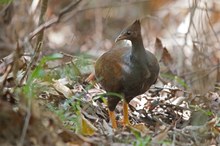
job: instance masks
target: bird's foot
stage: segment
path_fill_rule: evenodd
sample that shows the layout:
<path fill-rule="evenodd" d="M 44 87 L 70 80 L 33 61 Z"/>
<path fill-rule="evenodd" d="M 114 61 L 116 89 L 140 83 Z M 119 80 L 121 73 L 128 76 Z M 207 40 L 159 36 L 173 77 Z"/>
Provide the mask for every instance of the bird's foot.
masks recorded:
<path fill-rule="evenodd" d="M 133 126 L 132 125 L 129 120 L 121 119 L 123 120 L 119 120 L 118 122 L 118 126 L 119 125 L 124 128 L 127 127 Z"/>

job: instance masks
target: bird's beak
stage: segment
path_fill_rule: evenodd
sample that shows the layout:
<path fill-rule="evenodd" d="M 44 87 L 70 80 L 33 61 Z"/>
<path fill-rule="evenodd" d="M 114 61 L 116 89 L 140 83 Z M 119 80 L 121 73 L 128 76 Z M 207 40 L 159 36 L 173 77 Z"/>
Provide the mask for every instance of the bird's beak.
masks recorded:
<path fill-rule="evenodd" d="M 126 36 L 122 34 L 121 34 L 116 38 L 115 43 L 120 41 L 126 39 Z"/>

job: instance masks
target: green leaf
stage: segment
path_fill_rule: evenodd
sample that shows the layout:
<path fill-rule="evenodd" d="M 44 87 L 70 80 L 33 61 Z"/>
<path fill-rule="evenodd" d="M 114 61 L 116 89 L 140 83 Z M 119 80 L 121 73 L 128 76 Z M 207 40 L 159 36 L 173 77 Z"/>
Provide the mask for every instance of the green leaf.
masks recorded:
<path fill-rule="evenodd" d="M 43 58 L 44 59 L 46 60 L 44 61 L 51 61 L 63 58 L 63 54 L 58 53 L 54 53 L 54 54 L 49 55 Z"/>
<path fill-rule="evenodd" d="M 81 74 L 80 69 L 75 65 L 76 64 L 72 62 L 72 64 L 73 70 L 76 76 L 81 76 Z"/>
<path fill-rule="evenodd" d="M 52 54 L 47 56 L 44 56 L 41 60 L 40 65 L 44 65 L 46 62 L 55 60 L 63 58 L 63 54 L 57 53 Z"/>
<path fill-rule="evenodd" d="M 0 0 L 0 4 L 8 4 L 13 0 Z"/>
<path fill-rule="evenodd" d="M 79 56 L 75 57 L 75 59 L 73 61 L 75 65 L 76 65 L 79 70 L 81 74 L 86 74 L 92 72 L 94 69 L 94 60 L 89 57 L 88 55 L 84 54 L 79 54 Z"/>
<path fill-rule="evenodd" d="M 43 77 L 45 74 L 45 70 L 44 72 L 43 68 L 38 66 L 38 67 L 35 68 L 31 75 L 31 76 L 30 80 L 33 81 L 35 79 Z"/>
<path fill-rule="evenodd" d="M 59 53 L 56 53 L 51 55 L 45 56 L 43 57 L 40 62 L 34 69 L 30 74 L 27 80 L 27 82 L 25 86 L 23 87 L 23 91 L 28 98 L 33 98 L 31 97 L 35 95 L 34 93 L 34 89 L 36 88 L 35 84 L 36 85 L 34 81 L 37 79 L 41 79 L 46 76 L 46 72 L 44 68 L 44 64 L 45 66 L 46 62 L 51 61 L 62 58 L 63 56 L 63 55 Z"/>
<path fill-rule="evenodd" d="M 177 76 L 170 74 L 161 74 L 161 77 L 166 78 L 173 81 L 174 80 L 183 87 L 188 88 L 188 86 L 185 81 L 181 78 Z"/>

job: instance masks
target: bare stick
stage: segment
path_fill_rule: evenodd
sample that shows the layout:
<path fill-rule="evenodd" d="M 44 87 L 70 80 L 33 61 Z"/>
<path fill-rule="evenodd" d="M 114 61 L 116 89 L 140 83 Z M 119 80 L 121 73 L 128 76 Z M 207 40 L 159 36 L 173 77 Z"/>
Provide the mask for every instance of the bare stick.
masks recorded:
<path fill-rule="evenodd" d="M 32 59 L 32 63 L 31 61 L 22 79 L 21 78 L 21 83 L 25 77 L 30 70 L 31 68 L 34 64 L 38 60 L 41 49 L 43 39 L 44 31 L 43 29 L 38 35 L 35 49 L 35 54 Z M 26 97 L 28 98 L 28 107 L 26 111 L 27 111 L 27 115 L 25 119 L 25 122 L 23 127 L 20 141 L 19 145 L 24 145 L 24 142 L 26 135 L 29 124 L 30 119 L 31 115 L 31 107 L 32 93 L 30 97 Z M 37 25 L 42 25 L 40 24 L 44 23 L 44 18 L 43 18 L 46 12 L 48 3 L 48 0 L 43 0 L 41 6 L 41 11 L 39 19 L 39 24 Z M 33 91 L 28 91 L 31 92 Z"/>
<path fill-rule="evenodd" d="M 37 28 L 33 31 L 27 36 L 30 41 L 34 36 L 35 36 L 41 31 L 47 28 L 48 28 L 56 23 L 58 23 L 65 14 L 69 12 L 77 6 L 78 6 L 78 4 L 82 1 L 80 0 L 76 0 L 78 1 L 74 1 L 70 3 L 71 4 L 61 10 L 58 16 L 57 16 L 42 24 Z"/>

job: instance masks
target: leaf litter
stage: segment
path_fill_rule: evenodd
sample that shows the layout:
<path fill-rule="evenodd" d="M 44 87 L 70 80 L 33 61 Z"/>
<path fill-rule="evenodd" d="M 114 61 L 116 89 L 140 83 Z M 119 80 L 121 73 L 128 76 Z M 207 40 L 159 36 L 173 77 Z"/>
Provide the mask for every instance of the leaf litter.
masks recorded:
<path fill-rule="evenodd" d="M 79 145 L 83 144 L 88 145 L 94 144 L 99 145 L 100 143 L 107 144 L 111 143 L 112 145 L 135 144 L 137 138 L 142 138 L 140 141 L 149 137 L 149 142 L 154 145 L 165 143 L 170 144 L 185 145 L 207 143 L 211 143 L 216 138 L 218 138 L 219 130 L 219 118 L 215 115 L 218 115 L 219 101 L 219 94 L 216 92 L 211 92 L 203 97 L 204 102 L 197 102 L 197 98 L 201 98 L 197 95 L 193 95 L 169 83 L 161 86 L 160 81 L 147 92 L 145 94 L 135 97 L 130 103 L 129 119 L 134 126 L 122 127 L 120 125 L 118 130 L 112 129 L 109 121 L 106 103 L 105 92 L 97 83 L 72 82 L 69 78 L 64 78 L 48 81 L 44 79 L 40 72 L 40 78 L 33 81 L 40 87 L 43 88 L 47 87 L 46 91 L 41 89 L 42 92 L 36 92 L 36 98 L 31 100 L 32 106 L 35 110 L 31 110 L 31 120 L 28 126 L 31 131 L 28 130 L 27 137 L 30 138 L 25 140 L 25 145 L 32 144 L 44 144 L 48 145 L 53 144 L 60 145 L 64 144 L 71 145 L 75 144 Z M 0 99 L 4 113 L 12 112 L 14 114 L 9 114 L 12 121 L 18 121 L 17 126 L 11 124 L 12 128 L 18 128 L 21 133 L 23 123 L 18 119 L 24 118 L 27 111 L 22 104 L 17 104 L 13 101 L 18 101 L 13 93 L 5 87 L 6 92 L 2 92 L 2 97 L 8 97 Z M 12 132 L 9 127 L 0 137 L 4 137 L 9 133 L 14 133 L 15 139 L 8 139 L 10 144 L 19 140 L 19 132 Z M 122 119 L 122 106 L 120 102 L 116 109 L 116 118 L 118 122 Z M 45 74 L 49 74 L 55 70 L 45 69 Z M 1 120 L 1 130 L 5 126 L 4 121 Z M 6 114 L 1 114 L 1 119 L 5 119 Z M 41 136 L 37 136 L 36 133 L 42 133 Z M 61 126 L 60 122 L 64 124 Z M 50 139 L 57 139 L 55 140 L 48 140 Z"/>
<path fill-rule="evenodd" d="M 211 66 L 219 60 L 219 42 L 215 40 L 216 34 L 210 37 L 211 42 L 207 42 L 208 46 L 200 40 L 207 40 L 207 36 L 201 34 L 200 30 L 204 31 L 201 25 L 190 27 L 193 24 L 203 19 L 205 15 L 199 17 L 192 21 L 189 14 L 194 12 L 196 17 L 204 9 L 212 9 L 212 5 L 206 5 L 201 1 L 198 2 L 200 9 L 193 10 L 194 6 L 192 2 L 192 10 L 187 11 L 185 1 L 175 1 L 173 6 L 179 6 L 184 9 L 182 14 L 174 9 L 163 9 L 157 13 L 163 13 L 164 18 L 163 27 L 168 23 L 169 17 L 176 22 L 181 22 L 177 29 L 177 35 L 169 36 L 165 35 L 166 38 L 172 38 L 172 40 L 162 39 L 166 44 L 165 48 L 158 37 L 156 40 L 155 49 L 156 54 L 160 62 L 161 74 L 156 85 L 152 87 L 148 92 L 135 98 L 130 102 L 129 109 L 129 120 L 135 125 L 126 127 L 119 126 L 119 130 L 113 130 L 109 121 L 106 103 L 105 92 L 96 81 L 89 83 L 85 83 L 84 81 L 92 71 L 93 63 L 82 57 L 68 56 L 71 60 L 67 63 L 61 63 L 59 67 L 54 61 L 61 60 L 68 55 L 58 54 L 44 57 L 34 70 L 30 74 L 28 78 L 22 79 L 30 60 L 27 56 L 18 57 L 14 60 L 13 56 L 8 56 L 5 60 L 1 61 L 0 68 L 1 77 L 0 82 L 1 93 L 0 104 L 0 141 L 1 145 L 15 145 L 19 144 L 28 145 L 181 145 L 218 145 L 220 142 L 219 134 L 220 130 L 219 119 L 219 88 L 217 84 L 214 90 L 206 90 L 206 87 L 212 87 L 207 80 L 200 80 L 206 76 L 211 75 L 211 71 L 219 66 Z M 92 47 L 96 49 L 93 45 L 92 38 L 86 38 L 88 43 L 81 45 L 81 50 L 87 50 Z M 119 125 L 122 118 L 122 104 L 120 103 L 116 109 L 116 117 Z M 163 36 L 163 33 L 175 25 L 175 22 L 171 25 L 167 25 L 164 32 L 160 30 L 156 34 Z M 219 26 L 218 20 L 218 16 L 214 16 L 214 25 L 209 27 Z M 186 19 L 183 22 L 174 16 L 179 14 Z M 106 39 L 103 44 L 111 48 L 112 44 Z M 213 1 L 214 6 L 218 4 L 218 1 Z M 158 31 L 154 26 L 152 30 Z M 164 6 L 162 3 L 156 6 Z M 189 31 L 193 33 L 189 37 Z M 205 94 L 197 94 L 201 91 Z M 204 36 L 198 39 L 197 36 Z M 174 57 L 183 58 L 181 60 Z M 179 48 L 182 48 L 178 51 L 175 51 Z M 178 45 L 185 43 L 185 45 Z"/>

